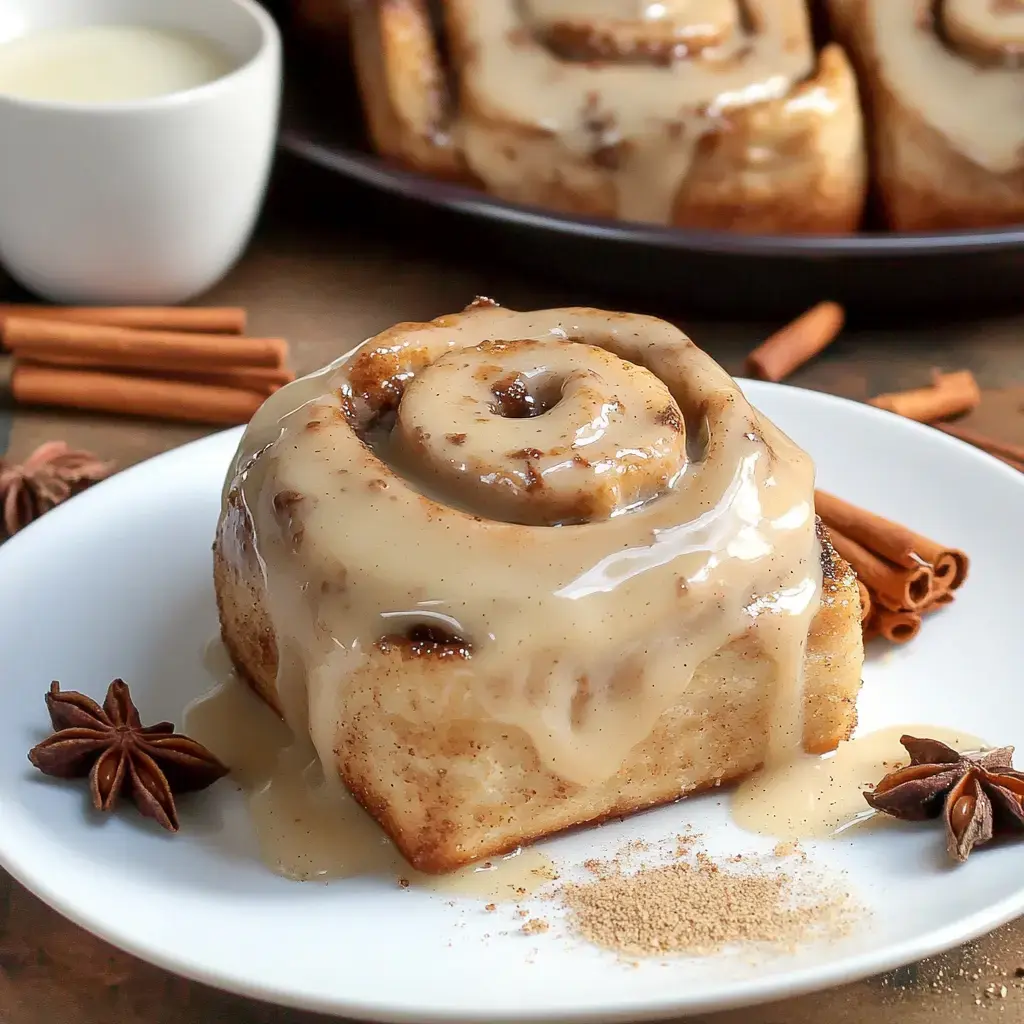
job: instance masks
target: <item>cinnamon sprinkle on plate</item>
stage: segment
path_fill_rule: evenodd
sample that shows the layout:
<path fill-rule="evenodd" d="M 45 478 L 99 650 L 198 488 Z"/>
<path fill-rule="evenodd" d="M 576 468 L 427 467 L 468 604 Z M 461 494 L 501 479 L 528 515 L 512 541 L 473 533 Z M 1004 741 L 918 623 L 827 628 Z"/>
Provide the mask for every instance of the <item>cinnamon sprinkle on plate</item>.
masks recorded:
<path fill-rule="evenodd" d="M 735 945 L 764 945 L 787 949 L 806 942 L 839 937 L 847 933 L 856 916 L 854 900 L 835 883 L 808 875 L 800 876 L 756 857 L 745 859 L 740 869 L 733 858 L 720 863 L 702 851 L 692 860 L 680 860 L 628 873 L 617 857 L 598 871 L 590 868 L 595 880 L 563 885 L 560 895 L 571 929 L 584 939 L 624 956 L 707 955 Z"/>

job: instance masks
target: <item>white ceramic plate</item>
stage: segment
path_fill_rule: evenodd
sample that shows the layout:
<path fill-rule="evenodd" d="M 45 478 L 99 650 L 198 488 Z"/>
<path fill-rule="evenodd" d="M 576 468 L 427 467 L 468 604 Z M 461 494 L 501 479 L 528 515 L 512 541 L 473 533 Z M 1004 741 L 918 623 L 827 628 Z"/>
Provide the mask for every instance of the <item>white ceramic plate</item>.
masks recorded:
<path fill-rule="evenodd" d="M 845 874 L 850 890 L 872 912 L 850 936 L 757 960 L 724 955 L 628 966 L 560 931 L 526 937 L 509 915 L 487 914 L 480 903 L 399 888 L 390 880 L 353 879 L 324 884 L 289 882 L 270 873 L 258 859 L 241 796 L 224 783 L 189 802 L 178 837 L 165 835 L 129 810 L 103 821 L 87 809 L 83 787 L 46 780 L 27 764 L 26 752 L 47 730 L 42 696 L 51 678 L 100 697 L 112 677 L 126 677 L 147 719 L 180 721 L 183 706 L 214 683 L 203 664 L 203 649 L 217 629 L 209 562 L 222 479 L 240 432 L 233 431 L 197 442 L 129 470 L 61 507 L 0 548 L 0 633 L 5 701 L 0 723 L 0 860 L 17 878 L 59 911 L 112 942 L 175 972 L 253 996 L 353 1017 L 398 1021 L 637 1020 L 755 1003 L 853 980 L 952 946 L 1024 912 L 1023 847 L 1009 845 L 983 850 L 960 868 L 947 864 L 939 829 L 910 827 L 870 830 L 848 840 L 805 844 L 814 863 Z M 870 658 L 860 705 L 861 731 L 910 721 L 954 726 L 997 743 L 1024 745 L 1024 633 L 1020 619 L 1024 477 L 942 434 L 867 407 L 806 391 L 745 383 L 752 400 L 816 457 L 821 485 L 971 553 L 972 575 L 955 606 L 928 621 L 914 644 Z M 711 854 L 770 850 L 773 841 L 743 833 L 728 821 L 727 795 L 719 792 L 550 842 L 545 848 L 561 868 L 614 852 L 629 839 L 671 837 L 687 824 L 704 834 Z"/>

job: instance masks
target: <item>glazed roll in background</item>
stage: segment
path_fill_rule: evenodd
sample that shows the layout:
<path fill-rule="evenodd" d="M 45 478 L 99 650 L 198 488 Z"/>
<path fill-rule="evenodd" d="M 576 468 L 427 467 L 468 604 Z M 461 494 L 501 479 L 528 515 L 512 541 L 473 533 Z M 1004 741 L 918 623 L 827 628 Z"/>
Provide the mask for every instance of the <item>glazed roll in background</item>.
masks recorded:
<path fill-rule="evenodd" d="M 1024 222 L 1024 3 L 1006 0 L 828 0 L 835 31 L 854 56 L 868 103 L 876 178 L 889 226 L 898 231 L 918 231 L 1010 225 Z"/>
<path fill-rule="evenodd" d="M 373 143 L 380 153 L 422 172 L 472 183 L 501 198 L 573 213 L 683 226 L 769 233 L 849 232 L 858 228 L 863 208 L 866 174 L 862 121 L 855 79 L 844 52 L 833 44 L 816 53 L 805 0 L 677 0 L 656 4 L 611 0 L 585 5 L 566 0 L 388 0 L 352 0 L 352 44 L 362 99 Z"/>

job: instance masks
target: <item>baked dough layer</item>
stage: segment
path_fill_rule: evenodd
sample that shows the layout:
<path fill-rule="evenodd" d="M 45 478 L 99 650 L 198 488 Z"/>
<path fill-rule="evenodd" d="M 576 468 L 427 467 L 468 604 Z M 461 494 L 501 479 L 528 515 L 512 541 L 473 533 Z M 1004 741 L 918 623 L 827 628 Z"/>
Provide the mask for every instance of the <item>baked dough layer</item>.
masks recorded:
<path fill-rule="evenodd" d="M 734 641 L 700 665 L 685 699 L 663 713 L 647 740 L 636 746 L 618 771 L 599 786 L 582 787 L 567 783 L 542 765 L 526 734 L 496 722 L 462 721 L 446 696 L 450 662 L 409 658 L 403 651 L 375 652 L 364 669 L 345 683 L 345 727 L 335 739 L 336 766 L 345 786 L 384 829 L 412 865 L 423 872 L 444 873 L 557 832 L 654 807 L 746 776 L 762 764 L 767 749 L 772 665 L 748 636 Z M 804 671 L 804 749 L 815 754 L 831 750 L 854 732 L 863 653 L 856 579 L 850 567 L 834 552 L 823 533 L 823 596 L 809 635 Z M 214 572 L 223 639 L 241 676 L 278 714 L 276 644 L 246 514 L 237 505 L 230 506 L 222 526 L 215 553 Z"/>

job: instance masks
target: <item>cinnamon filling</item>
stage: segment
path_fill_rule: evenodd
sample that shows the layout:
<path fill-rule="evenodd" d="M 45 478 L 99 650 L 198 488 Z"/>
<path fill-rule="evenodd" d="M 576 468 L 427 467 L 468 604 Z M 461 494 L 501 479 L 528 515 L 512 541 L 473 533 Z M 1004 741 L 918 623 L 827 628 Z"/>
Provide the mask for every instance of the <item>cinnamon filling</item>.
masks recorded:
<path fill-rule="evenodd" d="M 536 37 L 559 58 L 570 61 L 640 63 L 662 66 L 701 55 L 704 51 L 729 44 L 744 28 L 746 5 L 740 0 L 672 0 L 660 3 L 617 0 L 588 5 L 584 14 L 572 0 L 525 0 L 523 8 Z"/>
<path fill-rule="evenodd" d="M 417 625 L 409 629 L 403 634 L 389 634 L 382 637 L 377 641 L 376 646 L 382 653 L 399 652 L 404 658 L 431 658 L 441 660 L 452 658 L 470 659 L 472 652 L 472 645 L 462 637 L 434 625 Z"/>
<path fill-rule="evenodd" d="M 541 415 L 557 405 L 562 396 L 562 381 L 542 373 L 537 374 L 535 380 L 526 374 L 516 373 L 504 377 L 492 385 L 491 390 L 495 400 L 491 407 L 494 414 L 506 418 L 527 418 Z"/>

